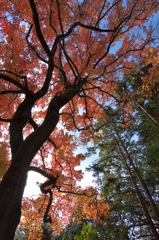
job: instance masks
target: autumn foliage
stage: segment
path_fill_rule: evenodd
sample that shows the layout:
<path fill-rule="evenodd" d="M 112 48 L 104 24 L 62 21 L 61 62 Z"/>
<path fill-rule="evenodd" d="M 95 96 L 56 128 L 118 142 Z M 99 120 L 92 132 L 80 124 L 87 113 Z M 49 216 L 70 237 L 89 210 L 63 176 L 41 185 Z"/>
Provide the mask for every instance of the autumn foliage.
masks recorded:
<path fill-rule="evenodd" d="M 95 126 L 95 120 L 103 114 L 107 114 L 106 109 L 107 105 L 115 106 L 120 104 L 126 115 L 131 111 L 131 104 L 125 103 L 125 99 L 119 99 L 116 93 L 116 81 L 124 74 L 134 74 L 134 67 L 139 69 L 143 64 L 151 62 L 153 66 L 148 79 L 144 77 L 141 90 L 152 86 L 151 81 L 156 70 L 155 64 L 158 59 L 157 49 L 153 46 L 158 38 L 157 31 L 157 24 L 158 0 L 133 0 L 123 1 L 119 0 L 109 1 L 100 0 L 96 1 L 92 0 L 83 1 L 69 0 L 47 0 L 43 1 L 25 0 L 20 1 L 16 0 L 1 0 L 1 19 L 0 28 L 1 34 L 0 59 L 0 95 L 1 101 L 0 105 L 1 113 L 0 117 L 1 139 L 8 157 L 8 169 L 2 180 L 0 187 L 0 226 L 1 224 L 0 235 L 5 240 L 12 240 L 15 230 L 20 220 L 22 199 L 28 171 L 34 169 L 29 166 L 35 166 L 34 170 L 46 177 L 50 184 L 44 184 L 42 188 L 43 195 L 36 199 L 36 207 L 31 210 L 35 203 L 35 199 L 25 199 L 22 212 L 22 222 L 29 228 L 27 219 L 34 219 L 30 216 L 37 216 L 32 226 L 39 226 L 45 214 L 52 195 L 53 200 L 49 210 L 56 231 L 69 221 L 74 212 L 79 212 L 79 203 L 83 203 L 81 215 L 98 221 L 98 217 L 105 220 L 108 215 L 108 207 L 105 201 L 96 198 L 98 193 L 91 188 L 84 190 L 76 186 L 76 182 L 82 178 L 82 172 L 76 169 L 84 158 L 83 154 L 75 152 L 79 145 L 84 145 L 95 138 L 94 132 L 98 130 Z M 100 210 L 96 209 L 97 202 L 100 206 Z M 156 23 L 151 24 L 154 17 Z M 155 73 L 156 78 L 153 82 L 157 81 L 157 73 Z M 90 210 L 88 214 L 85 209 Z M 4 152 L 0 150 L 0 154 Z"/>
<path fill-rule="evenodd" d="M 100 223 L 104 223 L 105 227 L 109 216 L 108 208 L 108 204 L 106 203 L 106 199 L 100 197 L 95 195 L 93 197 L 89 198 L 85 196 L 78 196 L 71 194 L 64 194 L 60 195 L 58 191 L 54 191 L 54 200 L 51 207 L 50 211 L 50 215 L 53 221 L 48 225 L 52 228 L 54 235 L 58 235 L 64 226 L 68 225 L 70 221 L 75 222 L 81 223 L 85 219 L 93 221 L 94 227 Z M 40 196 L 37 200 L 33 199 L 25 198 L 23 203 L 21 224 L 20 225 L 21 229 L 25 228 L 30 230 L 30 234 L 29 239 L 34 239 L 32 238 L 41 239 L 43 232 L 41 221 L 45 212 L 47 205 L 47 200 L 45 196 Z M 91 188 L 89 191 L 92 192 Z"/>

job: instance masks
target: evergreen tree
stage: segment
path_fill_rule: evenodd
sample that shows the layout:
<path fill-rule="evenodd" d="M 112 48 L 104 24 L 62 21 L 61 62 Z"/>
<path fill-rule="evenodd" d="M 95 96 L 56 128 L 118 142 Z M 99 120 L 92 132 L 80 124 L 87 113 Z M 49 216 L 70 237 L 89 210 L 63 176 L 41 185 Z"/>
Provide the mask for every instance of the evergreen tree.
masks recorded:
<path fill-rule="evenodd" d="M 107 239 L 117 239 L 122 240 L 142 237 L 145 239 L 151 239 L 159 231 L 159 212 L 157 202 L 158 198 L 157 197 L 159 180 L 158 177 L 158 166 L 150 168 L 148 155 L 149 150 L 148 147 L 143 140 L 142 133 L 139 129 L 143 128 L 142 121 L 142 115 L 140 111 L 137 112 L 141 117 L 131 124 L 127 128 L 123 127 L 122 121 L 122 117 L 119 117 L 118 110 L 108 108 L 107 110 L 109 114 L 106 120 L 106 126 L 99 130 L 102 132 L 100 133 L 98 144 L 89 151 L 99 149 L 99 159 L 96 160 L 90 169 L 93 169 L 96 182 L 99 186 L 103 195 L 106 196 L 110 206 L 110 213 L 111 213 L 106 231 L 107 233 Z M 151 139 L 152 142 L 156 140 L 155 139 Z M 100 125 L 100 121 L 99 119 L 98 125 Z"/>

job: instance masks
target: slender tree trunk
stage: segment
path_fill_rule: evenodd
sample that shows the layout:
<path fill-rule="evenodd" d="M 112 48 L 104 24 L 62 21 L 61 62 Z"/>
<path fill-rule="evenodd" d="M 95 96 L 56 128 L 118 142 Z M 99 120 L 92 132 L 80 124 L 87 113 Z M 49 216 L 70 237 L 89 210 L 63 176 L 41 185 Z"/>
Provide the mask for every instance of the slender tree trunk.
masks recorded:
<path fill-rule="evenodd" d="M 135 167 L 135 170 L 139 180 L 140 181 L 147 196 L 147 199 L 148 197 L 150 203 L 155 215 L 157 221 L 159 222 L 159 211 L 153 199 L 147 186 L 145 182 L 141 176 L 141 175 L 138 169 Z"/>
<path fill-rule="evenodd" d="M 135 101 L 135 102 L 137 105 L 138 106 L 147 114 L 149 118 L 159 126 L 159 122 L 155 119 L 153 119 L 155 118 L 151 116 L 153 115 L 150 115 L 147 111 L 139 102 Z"/>
<path fill-rule="evenodd" d="M 120 145 L 118 141 L 115 136 L 113 136 L 116 142 L 120 152 L 122 156 L 122 160 L 124 165 L 128 172 L 129 172 L 131 181 L 136 191 L 136 193 L 138 197 L 140 204 L 142 208 L 147 221 L 148 225 L 150 228 L 152 233 L 156 240 L 159 240 L 159 234 L 156 229 L 156 227 L 155 227 L 148 210 L 145 203 L 144 199 L 135 181 L 134 177 L 130 168 L 127 163 L 127 162 L 123 153 Z"/>
<path fill-rule="evenodd" d="M 138 179 L 141 184 L 142 187 L 145 192 L 146 195 L 148 200 L 149 201 L 152 208 L 157 221 L 159 222 L 159 211 L 151 195 L 149 190 L 140 173 L 138 169 L 135 165 L 134 162 L 126 148 L 125 145 L 119 135 L 116 129 L 116 133 L 123 148 L 129 160 L 131 165 L 133 168 L 134 172 L 135 172 Z"/>

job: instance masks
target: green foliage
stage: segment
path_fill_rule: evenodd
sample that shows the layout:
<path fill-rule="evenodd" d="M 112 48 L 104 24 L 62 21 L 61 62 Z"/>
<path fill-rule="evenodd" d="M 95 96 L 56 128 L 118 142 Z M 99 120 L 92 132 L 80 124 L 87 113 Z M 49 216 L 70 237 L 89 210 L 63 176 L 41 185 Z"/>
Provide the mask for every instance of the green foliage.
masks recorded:
<path fill-rule="evenodd" d="M 155 221 L 155 212 L 150 206 L 149 200 L 144 192 L 143 187 L 136 174 L 136 169 L 138 170 L 157 206 L 157 201 L 159 180 L 158 169 L 159 156 L 157 152 L 159 141 L 157 138 L 159 127 L 152 121 L 150 121 L 149 116 L 146 114 L 139 108 L 136 113 L 138 117 L 128 128 L 124 128 L 120 123 L 122 122 L 122 112 L 119 118 L 119 110 L 111 110 L 115 114 L 107 117 L 107 122 L 106 127 L 100 129 L 103 137 L 99 137 L 99 141 L 95 149 L 99 151 L 99 158 L 94 162 L 90 168 L 94 172 L 94 176 L 102 194 L 107 197 L 107 200 L 110 206 L 110 216 L 106 230 L 106 239 L 112 239 L 123 240 L 135 238 L 144 235 L 148 240 L 153 238 L 145 236 L 150 234 L 150 228 L 145 224 L 144 219 L 145 217 L 135 189 L 131 181 L 130 174 L 131 173 L 136 182 L 142 196 L 145 200 L 147 208 L 150 213 L 151 218 Z M 125 164 L 128 164 L 130 172 L 128 170 Z M 89 153 L 92 154 L 91 148 Z M 101 120 L 99 119 L 99 126 Z"/>
<path fill-rule="evenodd" d="M 16 230 L 16 231 L 15 235 L 14 240 L 28 240 L 29 234 L 29 230 L 25 229 L 20 229 Z"/>
<path fill-rule="evenodd" d="M 83 225 L 82 230 L 80 234 L 81 235 L 76 235 L 74 238 L 74 240 L 101 240 L 104 239 L 100 237 L 103 237 L 98 235 L 98 230 L 94 228 L 93 228 L 92 224 L 86 224 L 88 225 Z"/>
<path fill-rule="evenodd" d="M 67 225 L 61 235 L 62 235 L 62 240 L 74 240 L 74 236 L 80 233 L 82 228 L 82 223 L 80 224 L 73 222 L 72 222 L 68 225 Z"/>

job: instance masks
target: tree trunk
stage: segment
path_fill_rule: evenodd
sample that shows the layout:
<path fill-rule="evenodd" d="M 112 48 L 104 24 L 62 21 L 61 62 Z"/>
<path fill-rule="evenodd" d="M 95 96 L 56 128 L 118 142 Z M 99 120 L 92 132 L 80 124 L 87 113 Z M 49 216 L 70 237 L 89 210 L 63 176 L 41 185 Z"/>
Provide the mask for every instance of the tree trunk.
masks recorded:
<path fill-rule="evenodd" d="M 16 144 L 12 143 L 18 150 L 14 152 L 11 165 L 8 170 L 4 176 L 0 185 L 0 240 L 13 240 L 16 228 L 19 223 L 21 215 L 22 198 L 27 178 L 27 173 L 32 160 L 36 153 L 52 132 L 55 128 L 58 122 L 59 118 L 59 112 L 60 108 L 70 101 L 75 95 L 77 90 L 72 88 L 67 91 L 62 95 L 56 96 L 51 100 L 44 122 L 32 133 L 23 141 L 21 138 L 17 138 L 17 133 L 15 138 L 18 139 Z M 17 111 L 21 110 L 20 106 Z M 18 129 L 17 125 L 14 129 Z M 12 142 L 14 136 L 12 134 Z M 20 114 L 16 112 L 15 114 L 17 115 Z M 21 139 L 19 143 L 17 142 Z M 13 124 L 15 123 L 13 120 Z"/>
<path fill-rule="evenodd" d="M 148 112 L 139 102 L 135 101 L 135 102 L 137 105 L 138 106 L 146 113 L 149 118 L 159 126 L 159 122 L 155 119 L 154 118 L 153 116 L 148 113 Z"/>
<path fill-rule="evenodd" d="M 47 123 L 46 127 L 45 125 L 41 126 L 27 138 L 20 147 L 15 155 L 11 165 L 2 180 L 0 187 L 0 239 L 5 240 L 13 240 L 16 228 L 19 223 L 21 214 L 21 207 L 23 192 L 25 187 L 27 176 L 28 169 L 31 162 L 34 156 L 42 144 L 47 138 L 53 130 L 53 125 Z M 57 116 L 54 116 L 54 128 L 58 121 L 58 113 Z"/>
<path fill-rule="evenodd" d="M 122 160 L 125 167 L 129 173 L 130 175 L 131 182 L 134 187 L 142 209 L 146 219 L 146 221 L 155 239 L 155 240 L 159 240 L 159 233 L 158 233 L 154 224 L 148 210 L 143 197 L 140 190 L 137 185 L 135 179 L 129 166 L 128 165 L 122 150 L 117 138 L 116 138 L 114 134 L 113 137 L 115 140 L 117 144 L 119 150 L 122 156 Z M 125 151 L 125 147 L 117 131 L 116 132 L 116 133 L 122 146 L 124 149 Z"/>
<path fill-rule="evenodd" d="M 117 131 L 116 129 L 116 133 L 121 144 L 129 160 L 131 165 L 133 168 L 134 173 L 136 173 L 138 179 L 141 184 L 146 195 L 148 200 L 149 201 L 154 213 L 156 220 L 157 221 L 159 222 L 159 211 L 154 201 L 146 184 L 141 176 L 141 175 L 138 169 L 135 165 L 134 162 L 129 153 Z"/>
<path fill-rule="evenodd" d="M 26 169 L 24 174 L 20 173 L 20 168 L 17 168 L 12 165 L 7 172 L 0 186 L 0 240 L 12 240 L 14 237 L 15 231 L 20 220 L 21 214 L 21 206 L 23 193 L 25 186 L 27 177 L 27 173 Z M 24 172 L 24 168 L 23 171 L 21 172 Z"/>

